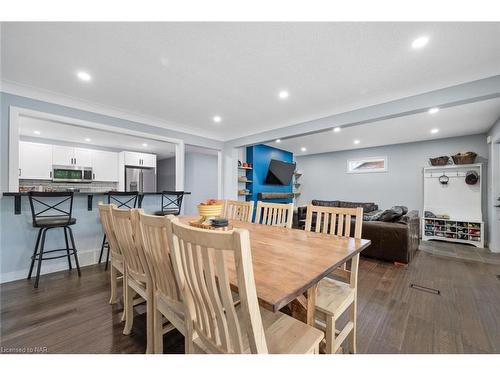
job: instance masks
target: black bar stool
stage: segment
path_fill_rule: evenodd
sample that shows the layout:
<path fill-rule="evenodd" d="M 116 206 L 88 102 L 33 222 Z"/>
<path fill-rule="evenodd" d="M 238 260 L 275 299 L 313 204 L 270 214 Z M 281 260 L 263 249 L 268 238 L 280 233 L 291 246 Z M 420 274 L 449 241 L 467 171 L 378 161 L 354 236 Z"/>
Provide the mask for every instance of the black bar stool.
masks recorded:
<path fill-rule="evenodd" d="M 181 210 L 184 195 L 184 191 L 162 191 L 161 211 L 157 211 L 153 214 L 157 216 L 174 215 L 179 215 Z"/>
<path fill-rule="evenodd" d="M 72 217 L 73 196 L 73 192 L 36 192 L 30 191 L 29 198 L 32 216 L 32 226 L 39 229 L 34 251 L 31 262 L 29 273 L 27 278 L 31 279 L 33 268 L 36 260 L 38 260 L 36 278 L 34 287 L 38 288 L 42 260 L 46 260 L 67 257 L 69 269 L 73 269 L 70 256 L 74 256 L 79 278 L 81 276 L 76 247 L 71 226 L 76 224 L 76 219 Z M 61 249 L 46 250 L 44 249 L 47 230 L 55 228 L 62 228 L 64 232 L 66 247 Z M 58 252 L 65 250 L 66 254 L 55 256 L 44 257 L 45 254 Z M 68 237 L 68 231 L 71 242 L 71 247 L 69 246 Z"/>
<path fill-rule="evenodd" d="M 116 204 L 118 208 L 137 208 L 138 200 L 138 192 L 119 192 L 111 191 L 107 193 L 108 197 L 108 204 Z M 104 234 L 101 247 L 99 259 L 98 263 L 102 263 L 101 262 L 105 247 L 107 250 L 105 270 L 107 270 L 109 261 L 109 244 L 106 239 L 106 235 Z"/>

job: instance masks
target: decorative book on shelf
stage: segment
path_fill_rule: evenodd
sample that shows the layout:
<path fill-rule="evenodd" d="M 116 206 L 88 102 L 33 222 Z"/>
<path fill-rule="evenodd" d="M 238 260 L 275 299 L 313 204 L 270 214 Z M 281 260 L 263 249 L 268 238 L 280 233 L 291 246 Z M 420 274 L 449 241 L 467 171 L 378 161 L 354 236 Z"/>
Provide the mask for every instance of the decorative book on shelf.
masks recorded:
<path fill-rule="evenodd" d="M 422 240 L 441 240 L 471 244 L 478 247 L 484 247 L 484 225 L 482 213 L 482 164 L 469 164 L 467 165 L 449 165 L 438 167 L 427 167 L 423 169 L 424 191 L 424 203 L 423 212 L 430 212 L 437 216 L 446 215 L 447 219 L 436 217 L 422 217 Z M 471 184 L 466 183 L 465 179 L 466 175 L 473 171 L 479 176 L 477 183 Z"/>

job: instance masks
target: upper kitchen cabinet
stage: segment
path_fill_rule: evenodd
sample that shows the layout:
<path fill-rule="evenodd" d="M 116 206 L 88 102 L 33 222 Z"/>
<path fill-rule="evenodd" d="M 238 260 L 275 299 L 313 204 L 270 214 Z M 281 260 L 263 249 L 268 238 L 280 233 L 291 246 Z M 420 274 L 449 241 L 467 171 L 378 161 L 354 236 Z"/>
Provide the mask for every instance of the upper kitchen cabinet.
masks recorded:
<path fill-rule="evenodd" d="M 145 167 L 156 168 L 156 154 L 151 154 L 132 152 L 123 152 L 124 158 L 124 163 L 126 166 Z"/>
<path fill-rule="evenodd" d="M 24 179 L 52 179 L 52 153 L 53 145 L 20 141 L 19 144 L 19 178 Z"/>
<path fill-rule="evenodd" d="M 92 153 L 92 167 L 94 175 L 93 178 L 95 181 L 112 182 L 118 182 L 118 153 L 105 151 L 93 150 Z"/>
<path fill-rule="evenodd" d="M 66 146 L 54 145 L 53 148 L 53 155 L 52 153 L 53 164 L 58 165 L 69 166 L 92 167 L 92 150 L 70 147 Z"/>

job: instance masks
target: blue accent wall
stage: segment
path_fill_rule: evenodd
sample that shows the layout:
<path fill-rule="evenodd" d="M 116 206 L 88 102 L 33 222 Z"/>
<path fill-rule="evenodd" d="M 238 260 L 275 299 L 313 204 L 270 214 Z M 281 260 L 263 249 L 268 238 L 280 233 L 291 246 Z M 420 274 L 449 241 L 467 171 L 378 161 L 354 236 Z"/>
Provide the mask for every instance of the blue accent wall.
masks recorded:
<path fill-rule="evenodd" d="M 268 172 L 271 159 L 287 162 L 293 162 L 293 153 L 265 145 L 260 144 L 253 146 L 247 147 L 247 154 L 246 161 L 253 164 L 253 169 L 247 171 L 247 178 L 252 181 L 248 188 L 250 189 L 251 195 L 247 196 L 246 200 L 248 201 L 252 200 L 256 202 L 258 199 L 258 193 L 263 192 L 279 192 L 290 193 L 293 191 L 292 182 L 288 185 L 273 185 L 265 184 L 265 180 Z M 293 199 L 273 199 L 268 201 L 278 203 L 291 203 Z"/>

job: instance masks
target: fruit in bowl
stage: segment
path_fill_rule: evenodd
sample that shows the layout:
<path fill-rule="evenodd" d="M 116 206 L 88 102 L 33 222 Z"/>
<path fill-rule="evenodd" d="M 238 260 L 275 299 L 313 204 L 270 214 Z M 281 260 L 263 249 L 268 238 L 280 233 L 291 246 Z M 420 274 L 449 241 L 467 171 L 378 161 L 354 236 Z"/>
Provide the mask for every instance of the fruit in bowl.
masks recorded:
<path fill-rule="evenodd" d="M 221 216 L 223 211 L 223 201 L 215 199 L 210 199 L 202 202 L 197 206 L 200 217 L 200 222 L 204 222 L 212 219 L 213 218 L 217 218 Z"/>

